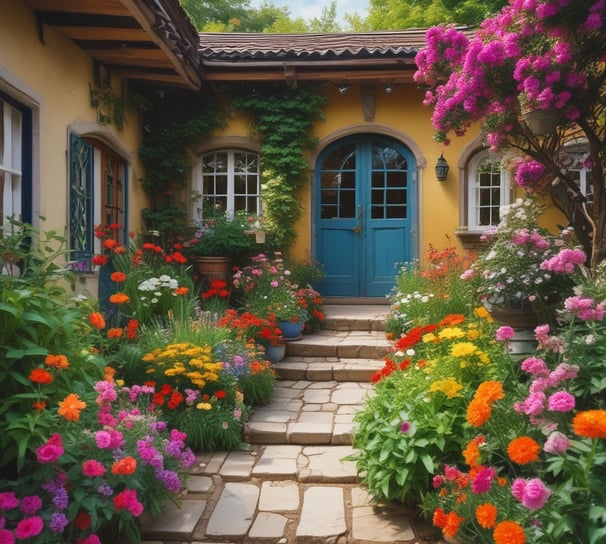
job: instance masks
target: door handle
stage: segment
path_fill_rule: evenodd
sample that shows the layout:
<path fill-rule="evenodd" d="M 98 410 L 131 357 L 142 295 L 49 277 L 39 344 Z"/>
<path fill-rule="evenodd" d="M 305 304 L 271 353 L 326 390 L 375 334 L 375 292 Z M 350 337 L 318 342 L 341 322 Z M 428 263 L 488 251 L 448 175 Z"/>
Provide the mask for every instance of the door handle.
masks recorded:
<path fill-rule="evenodd" d="M 356 211 L 356 215 L 357 223 L 352 229 L 353 233 L 359 234 L 362 230 L 363 215 L 362 210 L 362 206 L 358 204 Z"/>

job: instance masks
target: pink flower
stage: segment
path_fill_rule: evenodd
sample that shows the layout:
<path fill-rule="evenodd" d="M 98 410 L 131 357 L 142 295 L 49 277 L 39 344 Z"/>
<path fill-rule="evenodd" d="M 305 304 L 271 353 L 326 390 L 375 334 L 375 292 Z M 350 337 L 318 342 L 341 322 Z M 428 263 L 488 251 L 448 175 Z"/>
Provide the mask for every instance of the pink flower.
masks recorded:
<path fill-rule="evenodd" d="M 548 401 L 548 408 L 550 411 L 563 412 L 568 412 L 574 409 L 575 405 L 575 397 L 569 393 L 565 391 L 559 391 L 549 396 Z"/>
<path fill-rule="evenodd" d="M 64 449 L 62 445 L 62 439 L 60 434 L 56 433 L 49 437 L 46 443 L 39 447 L 35 450 L 38 462 L 42 464 L 53 463 L 64 453 Z"/>
<path fill-rule="evenodd" d="M 496 470 L 492 467 L 490 467 L 482 470 L 478 473 L 472 482 L 471 486 L 472 488 L 472 492 L 475 494 L 487 493 L 490 489 L 491 484 L 496 474 Z"/>
<path fill-rule="evenodd" d="M 106 472 L 104 465 L 98 461 L 94 459 L 89 459 L 84 462 L 82 466 L 82 471 L 83 475 L 90 477 L 94 477 L 101 476 Z"/>
<path fill-rule="evenodd" d="M 407 421 L 403 421 L 400 426 L 400 431 L 403 433 L 408 433 L 410 430 L 410 423 Z"/>
<path fill-rule="evenodd" d="M 542 508 L 551 495 L 552 493 L 543 483 L 539 478 L 534 478 L 523 482 L 524 486 L 522 494 L 521 502 L 523 506 L 531 510 L 534 510 Z"/>
<path fill-rule="evenodd" d="M 36 495 L 32 495 L 30 496 L 26 496 L 21 500 L 21 504 L 20 508 L 25 514 L 29 516 L 33 516 L 42 506 L 42 501 L 40 497 Z"/>
<path fill-rule="evenodd" d="M 521 367 L 522 370 L 535 376 L 549 376 L 549 369 L 543 359 L 536 357 L 528 357 L 522 362 Z"/>
<path fill-rule="evenodd" d="M 15 529 L 15 535 L 18 539 L 23 540 L 36 536 L 41 533 L 44 527 L 43 521 L 41 517 L 37 516 L 33 516 L 19 521 Z"/>
<path fill-rule="evenodd" d="M 570 444 L 568 437 L 562 433 L 557 431 L 551 433 L 547 439 L 543 447 L 544 451 L 548 453 L 556 455 L 566 452 Z"/>
<path fill-rule="evenodd" d="M 93 534 L 92 534 L 84 538 L 79 538 L 76 540 L 76 544 L 101 544 L 101 540 L 100 539 L 97 535 Z"/>
<path fill-rule="evenodd" d="M 6 529 L 0 529 L 0 544 L 14 544 L 15 541 L 12 532 Z"/>
<path fill-rule="evenodd" d="M 108 431 L 100 430 L 95 433 L 95 440 L 98 448 L 103 449 L 111 449 L 111 436 Z"/>
<path fill-rule="evenodd" d="M 443 477 L 439 475 L 435 475 L 432 480 L 432 484 L 434 489 L 438 489 L 443 483 Z"/>
<path fill-rule="evenodd" d="M 2 492 L 0 495 L 0 510 L 10 510 L 17 507 L 19 504 L 19 499 L 16 497 L 14 492 Z"/>
<path fill-rule="evenodd" d="M 508 326 L 501 326 L 496 332 L 496 340 L 499 341 L 505 341 L 509 339 L 513 338 L 515 333 L 513 328 Z"/>

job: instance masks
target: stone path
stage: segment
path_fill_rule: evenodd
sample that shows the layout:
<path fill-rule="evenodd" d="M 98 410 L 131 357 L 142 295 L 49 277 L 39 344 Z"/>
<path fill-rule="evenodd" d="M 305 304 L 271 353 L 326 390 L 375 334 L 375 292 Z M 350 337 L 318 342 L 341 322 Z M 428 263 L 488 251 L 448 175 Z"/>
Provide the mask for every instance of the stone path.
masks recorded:
<path fill-rule="evenodd" d="M 396 505 L 374 503 L 358 480 L 354 462 L 343 460 L 352 450 L 351 433 L 355 411 L 362 405 L 365 394 L 373 394 L 369 379 L 373 372 L 384 365 L 382 358 L 389 346 L 382 329 L 387 306 L 356 305 L 331 305 L 326 307 L 327 315 L 325 330 L 288 344 L 287 358 L 276 366 L 279 377 L 274 398 L 268 406 L 255 409 L 246 425 L 244 438 L 250 447 L 245 451 L 201 453 L 187 481 L 181 508 L 169 504 L 161 517 L 144 523 L 144 544 L 211 543 L 244 543 L 427 544 L 440 542 L 432 528 L 412 511 Z"/>

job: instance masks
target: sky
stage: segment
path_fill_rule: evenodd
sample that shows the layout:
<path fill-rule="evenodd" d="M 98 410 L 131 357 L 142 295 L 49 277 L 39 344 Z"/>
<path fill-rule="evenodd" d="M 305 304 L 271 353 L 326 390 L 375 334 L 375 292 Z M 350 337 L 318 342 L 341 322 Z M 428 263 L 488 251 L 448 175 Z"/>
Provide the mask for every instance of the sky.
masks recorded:
<path fill-rule="evenodd" d="M 288 7 L 293 18 L 301 17 L 306 20 L 321 16 L 323 7 L 330 7 L 331 0 L 271 0 L 271 3 L 279 7 Z M 368 0 L 336 0 L 337 20 L 342 24 L 344 14 L 349 13 L 358 12 L 362 17 L 366 16 L 369 4 Z M 250 5 L 255 8 L 259 7 L 263 2 L 263 0 L 251 0 Z"/>

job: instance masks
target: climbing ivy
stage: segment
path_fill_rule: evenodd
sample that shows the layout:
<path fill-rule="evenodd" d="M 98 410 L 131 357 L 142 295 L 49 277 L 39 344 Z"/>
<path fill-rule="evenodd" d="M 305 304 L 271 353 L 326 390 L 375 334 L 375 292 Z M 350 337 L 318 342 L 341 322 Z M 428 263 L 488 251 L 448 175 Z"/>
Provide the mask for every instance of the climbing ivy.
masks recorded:
<path fill-rule="evenodd" d="M 151 206 L 142 212 L 146 227 L 150 230 L 156 230 L 169 240 L 174 240 L 186 232 L 189 225 L 186 205 L 181 201 L 184 190 L 189 188 L 189 180 L 191 172 L 191 146 L 210 138 L 214 130 L 224 124 L 224 109 L 219 106 L 216 96 L 206 92 L 191 92 L 180 90 L 172 91 L 156 91 L 140 95 L 139 106 L 143 113 L 144 133 L 143 142 L 139 150 L 139 156 L 145 167 L 145 175 L 142 184 L 151 201 Z"/>
<path fill-rule="evenodd" d="M 245 113 L 251 119 L 251 129 L 261 140 L 262 191 L 267 227 L 271 232 L 275 245 L 284 249 L 290 246 L 296 237 L 294 223 L 300 218 L 301 208 L 299 193 L 308 177 L 308 162 L 305 155 L 318 141 L 313 135 L 314 124 L 318 120 L 322 120 L 326 99 L 317 87 L 313 86 L 293 89 L 278 85 L 258 86 L 254 91 L 234 97 L 234 108 Z"/>

